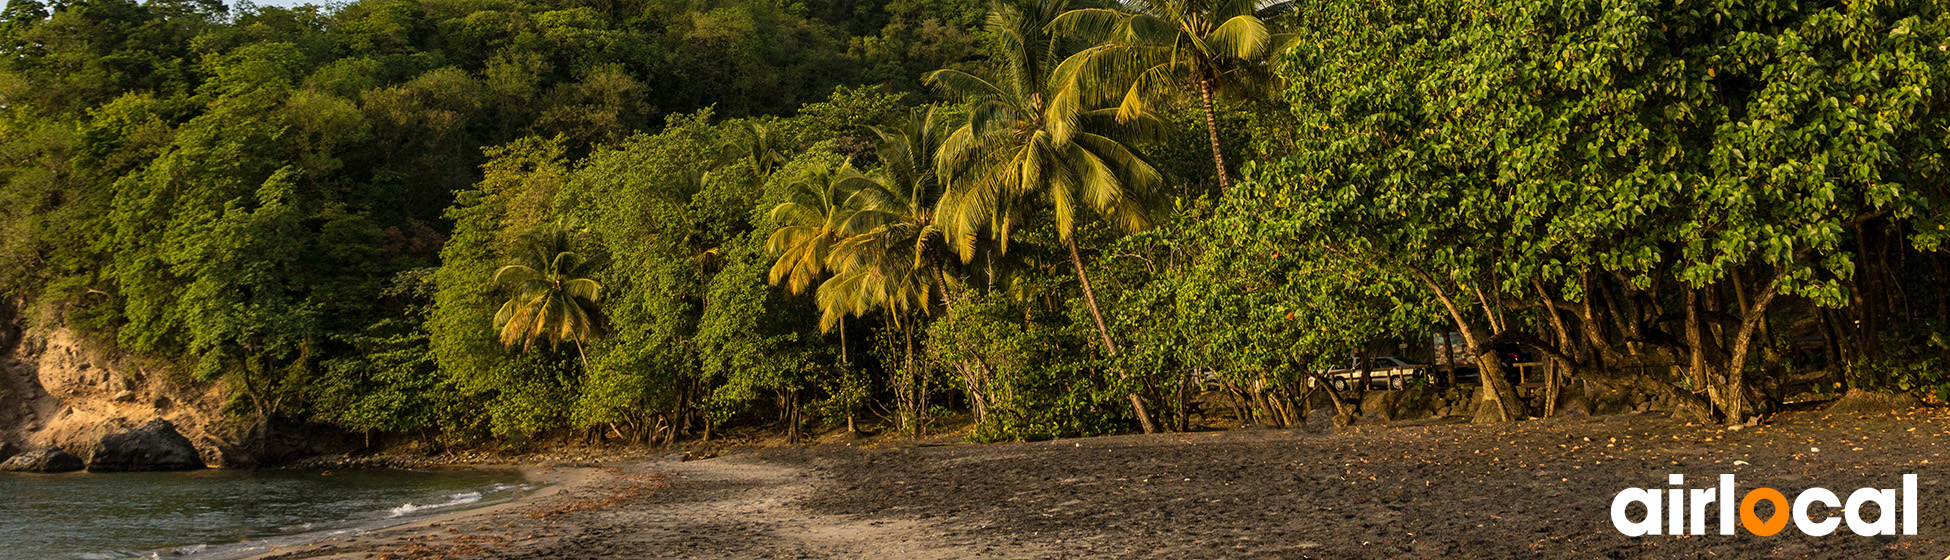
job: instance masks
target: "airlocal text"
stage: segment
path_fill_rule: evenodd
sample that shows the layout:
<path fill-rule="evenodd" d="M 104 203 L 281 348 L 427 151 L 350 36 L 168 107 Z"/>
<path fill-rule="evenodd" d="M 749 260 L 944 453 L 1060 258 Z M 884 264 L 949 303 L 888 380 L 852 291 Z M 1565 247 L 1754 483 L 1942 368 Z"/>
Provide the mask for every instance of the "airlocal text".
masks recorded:
<path fill-rule="evenodd" d="M 1735 477 L 1731 474 L 1720 474 L 1717 488 L 1679 489 L 1684 482 L 1683 475 L 1671 474 L 1668 489 L 1629 488 L 1617 493 L 1611 505 L 1611 520 L 1618 531 L 1629 537 L 1652 535 L 1705 535 L 1709 513 L 1717 513 L 1716 527 L 1719 535 L 1735 535 L 1737 511 L 1738 526 L 1757 536 L 1772 536 L 1783 530 L 1791 521 L 1798 530 L 1813 537 L 1833 534 L 1844 521 L 1855 534 L 1864 536 L 1897 535 L 1899 514 L 1903 535 L 1917 535 L 1917 477 L 1913 474 L 1903 474 L 1901 491 L 1890 489 L 1861 488 L 1852 492 L 1845 501 L 1832 491 L 1822 488 L 1810 488 L 1803 491 L 1790 502 L 1784 494 L 1772 488 L 1755 488 L 1737 499 Z M 1641 504 L 1645 509 L 1644 519 L 1634 520 L 1628 517 L 1629 505 Z M 1771 515 L 1761 520 L 1757 507 L 1760 502 L 1771 502 Z M 1864 519 L 1864 505 L 1876 505 L 1876 519 Z M 1839 515 L 1829 510 L 1842 507 Z"/>

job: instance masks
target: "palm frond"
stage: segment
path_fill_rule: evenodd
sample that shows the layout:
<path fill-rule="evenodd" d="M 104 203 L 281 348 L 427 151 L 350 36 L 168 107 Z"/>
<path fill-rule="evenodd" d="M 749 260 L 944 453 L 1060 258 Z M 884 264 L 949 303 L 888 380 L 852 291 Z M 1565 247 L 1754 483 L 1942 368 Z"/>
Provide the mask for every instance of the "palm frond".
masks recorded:
<path fill-rule="evenodd" d="M 1271 34 L 1261 19 L 1251 15 L 1238 15 L 1227 20 L 1219 26 L 1206 38 L 1206 42 L 1217 55 L 1244 60 L 1252 60 L 1261 56 L 1271 43 Z"/>

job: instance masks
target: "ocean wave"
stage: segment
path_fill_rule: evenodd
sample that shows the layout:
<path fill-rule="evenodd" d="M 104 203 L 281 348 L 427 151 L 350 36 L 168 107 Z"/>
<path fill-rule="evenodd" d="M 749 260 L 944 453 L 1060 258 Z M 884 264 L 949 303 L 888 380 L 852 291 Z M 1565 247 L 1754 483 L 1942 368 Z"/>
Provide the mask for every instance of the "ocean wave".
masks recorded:
<path fill-rule="evenodd" d="M 454 507 L 471 504 L 480 501 L 483 493 L 476 491 L 468 491 L 449 495 L 446 502 L 423 504 L 414 504 L 409 502 L 390 510 L 388 517 L 396 518 L 420 512 Z"/>

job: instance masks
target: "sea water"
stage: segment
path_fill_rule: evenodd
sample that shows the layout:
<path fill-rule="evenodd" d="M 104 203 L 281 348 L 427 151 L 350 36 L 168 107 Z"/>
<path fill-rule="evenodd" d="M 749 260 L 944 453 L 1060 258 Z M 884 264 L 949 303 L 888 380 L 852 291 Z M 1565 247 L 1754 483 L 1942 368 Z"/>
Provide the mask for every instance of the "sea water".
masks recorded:
<path fill-rule="evenodd" d="M 175 473 L 58 474 L 54 475 L 0 473 L 0 560 L 101 560 L 144 558 L 226 559 L 246 556 L 339 533 L 353 533 L 402 523 L 430 515 L 509 500 L 531 489 L 516 472 L 505 470 L 354 470 L 350 471 L 242 470 L 209 470 Z"/>

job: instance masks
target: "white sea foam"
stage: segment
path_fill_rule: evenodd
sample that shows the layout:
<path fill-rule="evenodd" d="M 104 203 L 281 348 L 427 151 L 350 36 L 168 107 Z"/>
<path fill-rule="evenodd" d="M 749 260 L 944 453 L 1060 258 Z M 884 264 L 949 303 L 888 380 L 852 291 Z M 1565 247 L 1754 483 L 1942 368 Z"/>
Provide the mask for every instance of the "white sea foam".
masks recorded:
<path fill-rule="evenodd" d="M 429 510 L 442 509 L 470 504 L 480 501 L 482 493 L 470 491 L 449 495 L 446 502 L 423 504 L 406 503 L 398 507 L 391 509 L 389 517 L 399 517 Z"/>

